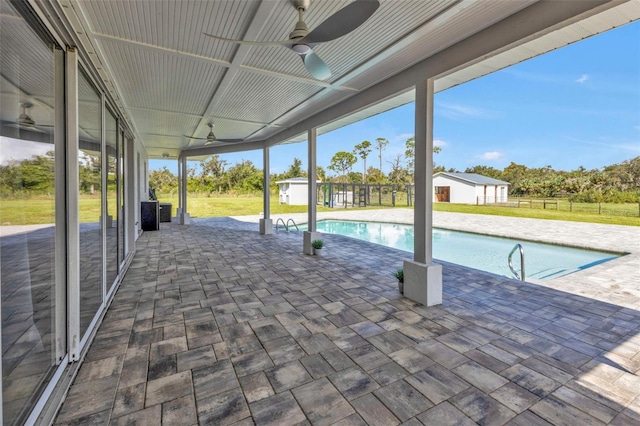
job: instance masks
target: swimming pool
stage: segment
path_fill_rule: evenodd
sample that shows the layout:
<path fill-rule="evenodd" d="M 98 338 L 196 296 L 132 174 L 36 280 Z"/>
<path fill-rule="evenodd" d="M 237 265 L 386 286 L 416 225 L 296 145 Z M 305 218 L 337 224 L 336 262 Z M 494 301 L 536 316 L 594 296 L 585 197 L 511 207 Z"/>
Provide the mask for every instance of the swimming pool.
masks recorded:
<path fill-rule="evenodd" d="M 433 257 L 445 261 L 482 270 L 504 276 L 513 276 L 508 266 L 507 257 L 515 244 L 519 243 L 523 246 L 525 254 L 525 270 L 527 279 L 549 280 L 591 267 L 618 257 L 620 255 L 610 253 L 491 236 L 434 228 L 433 233 Z M 339 234 L 406 251 L 413 252 L 414 244 L 414 229 L 412 225 L 385 223 L 324 220 L 317 222 L 317 231 L 325 233 Z M 520 272 L 520 261 L 519 254 L 516 250 L 513 257 L 513 264 L 516 271 Z"/>

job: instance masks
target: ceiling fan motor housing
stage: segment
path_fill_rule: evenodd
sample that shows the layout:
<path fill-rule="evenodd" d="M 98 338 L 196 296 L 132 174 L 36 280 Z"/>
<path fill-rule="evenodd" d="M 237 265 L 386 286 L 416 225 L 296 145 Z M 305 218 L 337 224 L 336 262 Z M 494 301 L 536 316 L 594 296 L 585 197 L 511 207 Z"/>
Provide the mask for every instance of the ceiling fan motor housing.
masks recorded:
<path fill-rule="evenodd" d="M 311 0 L 291 0 L 291 2 L 296 10 L 300 10 L 301 8 L 304 12 L 310 6 Z"/>

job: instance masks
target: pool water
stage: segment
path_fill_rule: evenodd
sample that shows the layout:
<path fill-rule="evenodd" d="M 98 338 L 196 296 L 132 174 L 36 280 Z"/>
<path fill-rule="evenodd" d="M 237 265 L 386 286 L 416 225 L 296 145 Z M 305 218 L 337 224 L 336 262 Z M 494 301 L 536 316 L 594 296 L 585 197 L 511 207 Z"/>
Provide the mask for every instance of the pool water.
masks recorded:
<path fill-rule="evenodd" d="M 505 276 L 513 276 L 508 265 L 508 254 L 518 242 L 524 247 L 526 279 L 548 280 L 582 270 L 618 257 L 620 255 L 609 253 L 526 241 L 434 228 L 433 233 L 433 258 Z M 317 222 L 317 231 L 325 233 L 339 234 L 406 251 L 413 252 L 414 244 L 414 229 L 412 225 L 385 223 L 324 220 Z M 512 261 L 515 270 L 520 274 L 520 256 L 517 249 L 513 254 Z"/>

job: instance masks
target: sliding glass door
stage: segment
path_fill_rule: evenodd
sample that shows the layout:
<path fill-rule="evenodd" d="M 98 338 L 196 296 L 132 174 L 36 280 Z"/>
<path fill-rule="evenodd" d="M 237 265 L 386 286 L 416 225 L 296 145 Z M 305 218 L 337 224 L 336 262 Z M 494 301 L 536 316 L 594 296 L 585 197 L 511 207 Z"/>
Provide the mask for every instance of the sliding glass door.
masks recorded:
<path fill-rule="evenodd" d="M 118 154 L 118 131 L 117 120 L 110 110 L 105 109 L 106 160 L 107 167 L 106 172 L 106 218 L 105 222 L 106 236 L 106 283 L 109 290 L 117 278 L 118 272 L 119 260 L 118 251 L 118 230 L 120 219 L 118 204 L 118 174 L 119 169 Z"/>
<path fill-rule="evenodd" d="M 102 196 L 103 188 L 102 177 L 103 165 L 102 142 L 102 99 L 100 94 L 95 88 L 86 74 L 81 69 L 78 75 L 78 105 L 79 149 L 78 155 L 79 183 L 79 213 L 80 273 L 79 277 L 80 285 L 80 335 L 84 336 L 102 304 L 103 300 L 103 266 L 102 209 Z"/>
<path fill-rule="evenodd" d="M 60 105 L 61 97 L 56 98 L 63 76 L 56 64 L 62 63 L 63 55 L 53 42 L 37 34 L 12 3 L 0 0 L 0 94 L 0 266 L 2 382 L 2 423 L 6 425 L 23 424 L 51 380 L 63 356 L 66 345 L 64 329 L 56 326 L 65 322 L 64 283 L 56 279 L 56 275 L 64 276 L 64 238 L 57 238 L 56 214 L 65 195 L 57 187 L 64 178 L 59 174 L 64 153 L 56 145 L 56 134 L 61 135 L 60 129 L 56 129 L 56 109 Z"/>

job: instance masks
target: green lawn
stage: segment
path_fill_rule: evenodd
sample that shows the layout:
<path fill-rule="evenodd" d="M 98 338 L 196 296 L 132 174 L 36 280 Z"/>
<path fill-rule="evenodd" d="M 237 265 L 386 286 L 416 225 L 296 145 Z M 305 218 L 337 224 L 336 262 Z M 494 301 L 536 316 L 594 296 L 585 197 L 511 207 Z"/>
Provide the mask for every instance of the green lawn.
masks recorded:
<path fill-rule="evenodd" d="M 526 204 L 522 202 L 521 207 L 503 207 L 487 205 L 471 205 L 439 203 L 434 205 L 434 210 L 451 212 L 533 218 L 636 226 L 640 226 L 639 208 L 637 204 L 603 204 L 600 211 L 598 204 L 576 203 L 570 206 L 567 201 L 561 200 L 556 211 L 556 205 L 547 205 L 546 209 L 542 209 L 542 203 Z M 262 196 L 258 195 L 226 195 L 210 197 L 190 195 L 188 199 L 189 211 L 192 217 L 202 217 L 256 215 L 263 212 Z M 54 222 L 53 213 L 53 198 L 42 197 L 27 199 L 2 199 L 0 203 L 0 224 L 6 225 L 46 224 Z M 100 217 L 99 200 L 96 196 L 85 196 L 80 198 L 80 218 L 82 222 L 96 222 Z M 294 206 L 279 204 L 277 195 L 271 195 L 271 214 L 303 213 L 307 211 L 307 206 Z M 167 194 L 157 194 L 161 202 L 172 203 L 173 215 L 177 206 L 177 195 Z M 318 206 L 318 212 L 335 210 L 322 206 Z M 394 208 L 388 207 L 370 206 L 365 209 Z M 399 202 L 397 207 L 406 207 L 406 202 Z"/>
<path fill-rule="evenodd" d="M 574 209 L 572 213 L 567 209 L 562 209 L 556 210 L 547 205 L 547 209 L 522 207 L 505 207 L 486 205 L 472 205 L 439 203 L 434 205 L 434 211 L 443 211 L 463 213 L 494 215 L 516 217 L 582 222 L 611 224 L 635 226 L 640 226 L 640 218 L 635 210 L 636 216 L 623 216 L 625 211 L 631 212 L 631 209 L 638 209 L 638 204 L 626 205 L 622 204 L 616 205 L 608 205 L 607 209 L 603 209 L 603 214 L 598 214 L 598 209 L 597 204 L 587 212 Z"/>

